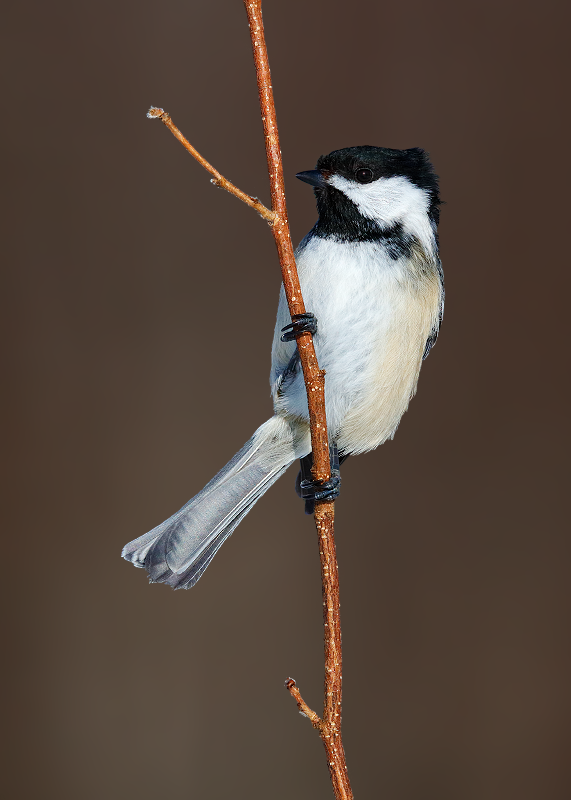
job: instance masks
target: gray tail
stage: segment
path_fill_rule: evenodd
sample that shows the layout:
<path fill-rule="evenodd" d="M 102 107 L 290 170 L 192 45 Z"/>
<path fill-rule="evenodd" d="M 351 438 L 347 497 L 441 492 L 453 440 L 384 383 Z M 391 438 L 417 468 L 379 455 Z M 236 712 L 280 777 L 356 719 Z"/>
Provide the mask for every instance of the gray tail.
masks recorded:
<path fill-rule="evenodd" d="M 136 566 L 147 569 L 151 582 L 163 582 L 174 588 L 189 588 L 195 585 L 220 547 L 256 502 L 296 459 L 305 456 L 310 450 L 309 428 L 300 423 L 293 424 L 282 417 L 274 416 L 258 429 L 253 436 L 225 467 L 192 499 L 170 518 L 149 532 L 127 544 L 123 549 L 122 556 Z"/>

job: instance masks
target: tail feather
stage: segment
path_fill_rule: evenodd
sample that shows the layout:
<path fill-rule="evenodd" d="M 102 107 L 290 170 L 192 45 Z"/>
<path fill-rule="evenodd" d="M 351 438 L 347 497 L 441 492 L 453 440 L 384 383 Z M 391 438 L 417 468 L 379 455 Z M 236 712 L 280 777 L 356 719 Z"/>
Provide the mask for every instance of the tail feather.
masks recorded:
<path fill-rule="evenodd" d="M 255 503 L 283 473 L 295 459 L 307 454 L 310 448 L 309 430 L 304 424 L 288 422 L 282 417 L 274 417 L 258 429 L 254 435 L 227 465 L 209 482 L 205 488 L 170 518 L 146 534 L 124 546 L 122 556 L 138 567 L 145 567 L 152 582 L 163 582 L 174 588 L 189 588 L 197 582 L 218 550 Z"/>
<path fill-rule="evenodd" d="M 281 475 L 287 468 L 289 464 L 276 475 L 272 479 L 250 502 L 233 520 L 232 523 L 222 530 L 209 546 L 204 549 L 201 556 L 190 564 L 183 572 L 174 573 L 164 582 L 176 589 L 183 588 L 192 588 L 198 581 L 222 545 L 250 510 L 255 503 L 262 495 Z"/>

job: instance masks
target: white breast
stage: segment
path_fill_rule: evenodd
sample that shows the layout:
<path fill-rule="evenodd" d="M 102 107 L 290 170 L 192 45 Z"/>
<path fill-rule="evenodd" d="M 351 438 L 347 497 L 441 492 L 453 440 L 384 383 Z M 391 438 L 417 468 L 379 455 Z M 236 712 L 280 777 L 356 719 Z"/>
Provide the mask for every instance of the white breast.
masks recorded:
<path fill-rule="evenodd" d="M 317 316 L 318 332 L 314 340 L 320 368 L 325 369 L 326 409 L 329 431 L 344 452 L 363 452 L 374 448 L 392 436 L 415 390 L 426 341 L 438 318 L 440 303 L 440 285 L 436 264 L 419 246 L 411 258 L 392 260 L 378 243 L 342 243 L 314 236 L 296 257 L 306 308 Z M 307 403 L 301 374 L 288 386 L 287 395 L 279 399 L 277 411 L 307 418 Z M 275 338 L 273 355 L 274 363 L 288 359 L 294 351 L 295 343 L 281 344 Z M 275 332 L 289 321 L 283 293 Z"/>

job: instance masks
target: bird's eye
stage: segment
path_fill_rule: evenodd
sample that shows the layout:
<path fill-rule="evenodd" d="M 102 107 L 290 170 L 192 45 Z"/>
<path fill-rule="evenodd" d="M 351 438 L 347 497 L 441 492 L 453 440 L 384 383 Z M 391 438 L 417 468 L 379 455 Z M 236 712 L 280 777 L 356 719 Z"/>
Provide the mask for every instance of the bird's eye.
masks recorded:
<path fill-rule="evenodd" d="M 356 180 L 360 183 L 364 184 L 372 182 L 374 177 L 371 169 L 367 168 L 363 168 L 356 170 L 355 175 Z"/>

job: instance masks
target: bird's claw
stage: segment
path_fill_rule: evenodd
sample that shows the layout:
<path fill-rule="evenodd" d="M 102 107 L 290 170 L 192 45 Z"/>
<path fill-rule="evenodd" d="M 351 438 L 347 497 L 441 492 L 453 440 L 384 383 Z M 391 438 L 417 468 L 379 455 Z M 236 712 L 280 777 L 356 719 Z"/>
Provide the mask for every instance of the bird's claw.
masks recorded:
<path fill-rule="evenodd" d="M 296 340 L 299 335 L 307 332 L 313 335 L 317 332 L 317 320 L 312 312 L 308 312 L 301 314 L 296 314 L 292 315 L 292 322 L 281 329 L 282 331 L 281 342 L 287 342 Z"/>
<path fill-rule="evenodd" d="M 319 482 L 314 480 L 311 473 L 312 459 L 312 452 L 300 460 L 301 469 L 296 479 L 296 492 L 305 502 L 305 513 L 311 515 L 314 511 L 314 505 L 316 501 L 323 501 L 328 502 L 333 501 L 339 496 L 341 480 L 340 473 L 340 461 L 336 443 L 332 443 L 330 447 L 330 458 L 331 472 L 330 479 L 325 482 Z"/>
<path fill-rule="evenodd" d="M 332 475 L 330 479 L 323 483 L 308 479 L 300 481 L 300 495 L 302 499 L 316 501 L 330 501 L 336 499 L 340 493 L 340 486 L 341 480 L 339 475 Z"/>

